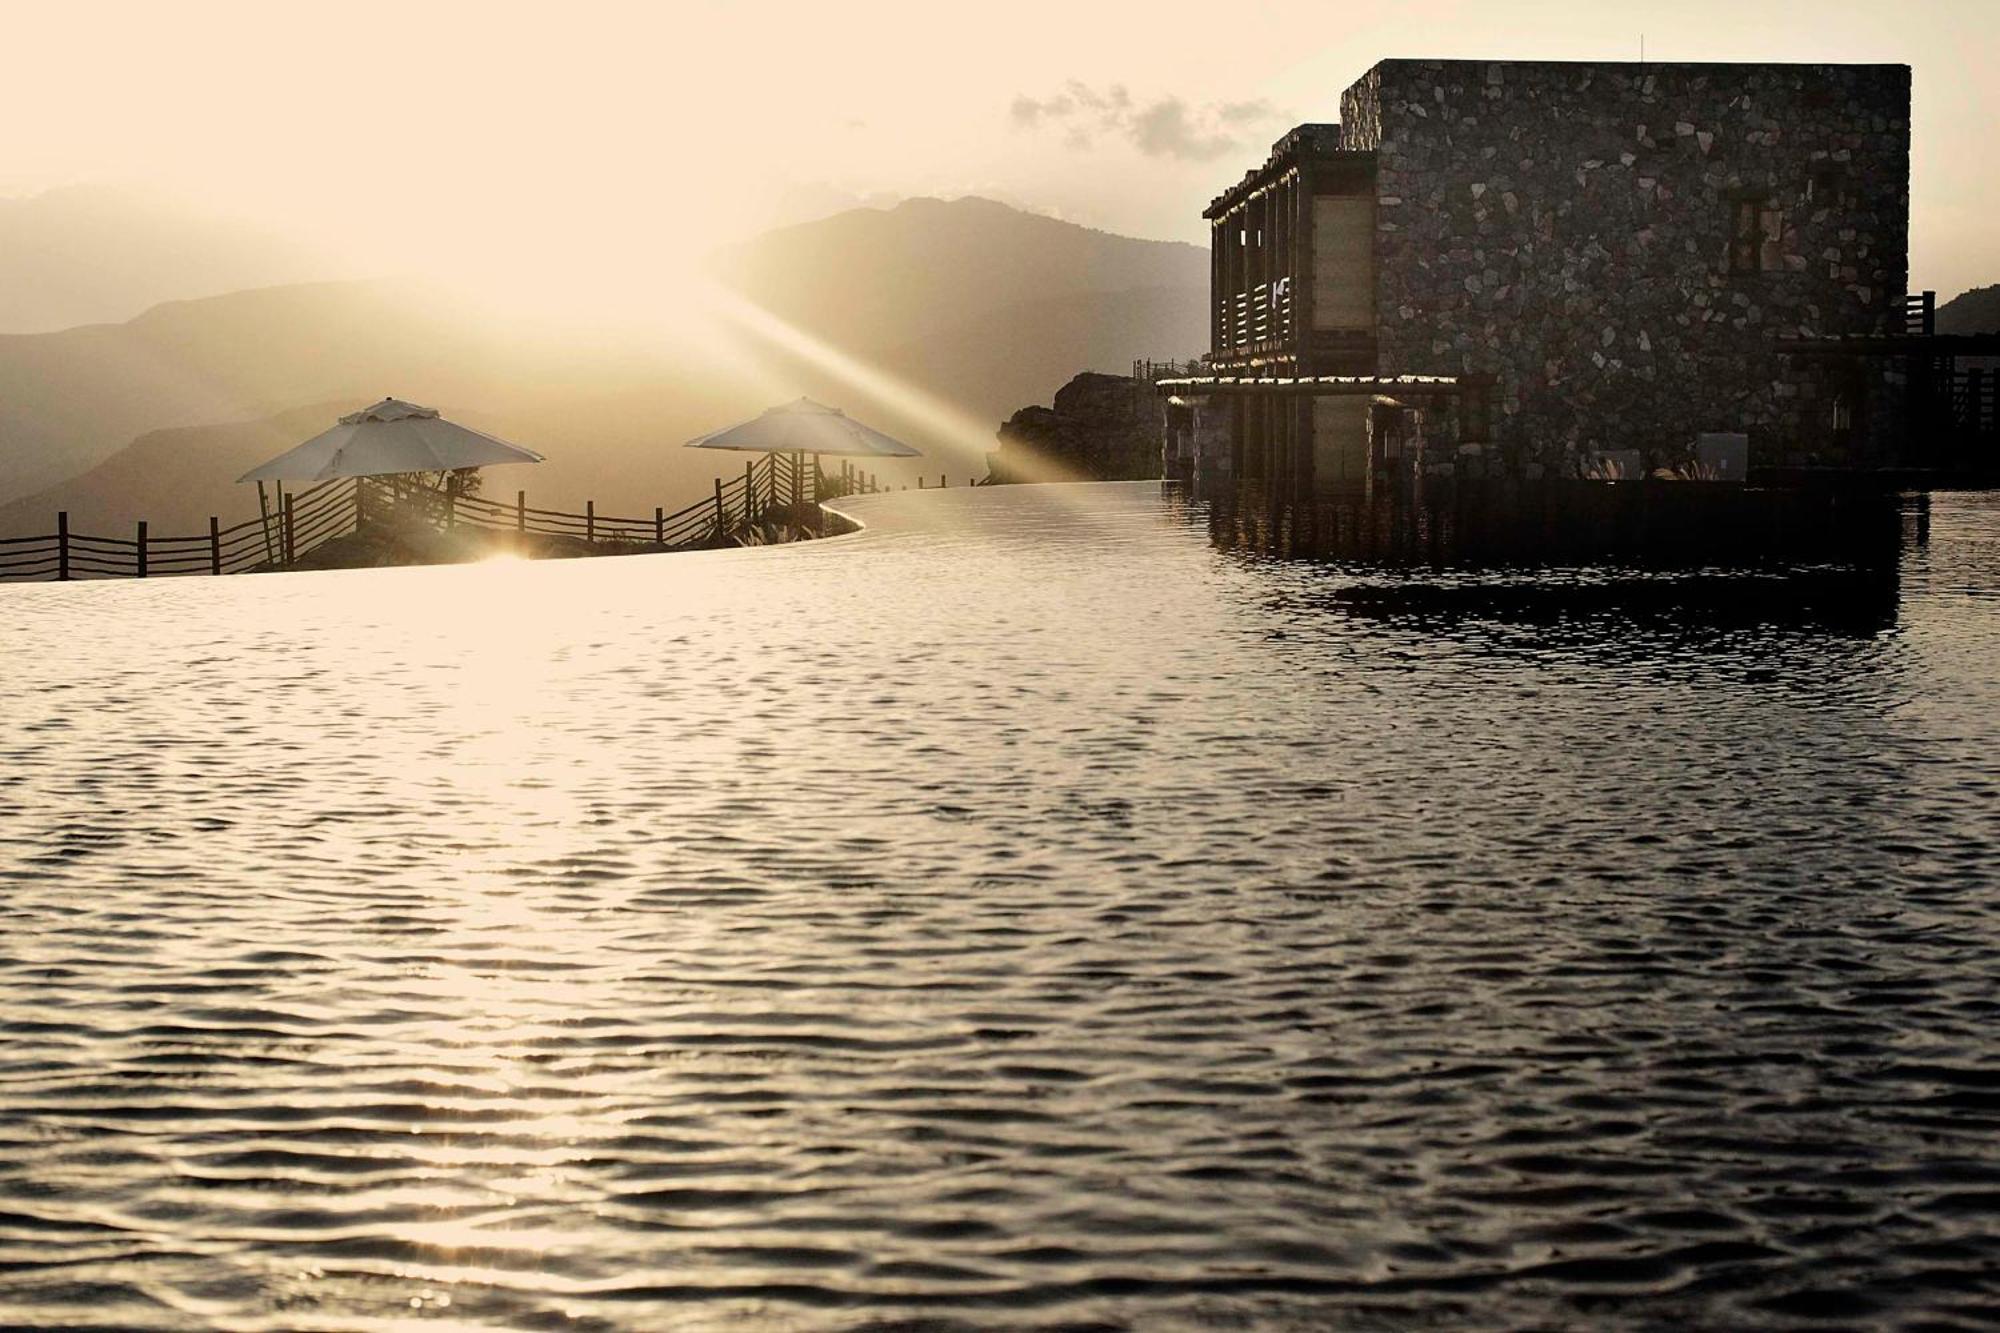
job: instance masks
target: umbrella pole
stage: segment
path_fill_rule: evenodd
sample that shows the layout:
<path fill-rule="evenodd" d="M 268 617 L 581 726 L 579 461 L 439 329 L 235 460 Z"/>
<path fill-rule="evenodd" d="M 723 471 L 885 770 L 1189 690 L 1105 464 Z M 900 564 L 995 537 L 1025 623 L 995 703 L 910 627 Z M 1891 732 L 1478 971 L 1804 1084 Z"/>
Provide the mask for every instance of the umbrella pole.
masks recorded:
<path fill-rule="evenodd" d="M 257 483 L 260 512 L 260 523 L 267 563 L 273 562 L 272 541 L 270 527 L 270 516 L 265 484 L 261 478 Z"/>

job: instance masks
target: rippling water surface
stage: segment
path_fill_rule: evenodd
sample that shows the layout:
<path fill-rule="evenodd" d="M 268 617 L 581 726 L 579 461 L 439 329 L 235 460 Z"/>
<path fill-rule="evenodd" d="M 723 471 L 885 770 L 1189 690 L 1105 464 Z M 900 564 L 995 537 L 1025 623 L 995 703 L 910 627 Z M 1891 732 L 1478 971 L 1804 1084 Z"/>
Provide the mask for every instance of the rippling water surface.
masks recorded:
<path fill-rule="evenodd" d="M 856 502 L 870 531 L 828 543 L 734 554 L 0 589 L 0 1324 L 121 1328 L 1109 1328 L 1993 1326 L 2000 1291 L 2000 502 L 1942 496 L 1890 575 L 1813 581 L 1376 573 L 1256 562 L 1209 549 L 1201 523 L 1146 485 L 907 493 Z"/>

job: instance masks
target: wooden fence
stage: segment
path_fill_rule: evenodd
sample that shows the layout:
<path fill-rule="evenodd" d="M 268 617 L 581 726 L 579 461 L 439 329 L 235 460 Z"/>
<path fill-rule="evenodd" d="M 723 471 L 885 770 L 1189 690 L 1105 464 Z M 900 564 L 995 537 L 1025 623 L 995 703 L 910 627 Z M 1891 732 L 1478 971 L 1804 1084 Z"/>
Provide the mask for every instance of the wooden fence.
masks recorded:
<path fill-rule="evenodd" d="M 1953 371 L 1945 387 L 1944 410 L 1947 424 L 1956 438 L 1964 442 L 1993 444 L 2000 441 L 2000 371 L 1973 368 Z"/>
<path fill-rule="evenodd" d="M 225 528 L 212 516 L 205 534 L 156 536 L 142 520 L 128 539 L 72 532 L 67 513 L 58 513 L 53 533 L 0 539 L 0 582 L 227 574 L 277 570 L 296 567 L 327 541 L 390 522 L 441 531 L 474 530 L 513 534 L 553 555 L 699 548 L 784 538 L 824 500 L 881 489 L 877 478 L 844 462 L 836 473 L 824 470 L 816 456 L 768 454 L 746 463 L 742 474 L 716 479 L 710 495 L 671 512 L 657 506 L 649 517 L 598 514 L 594 500 L 580 513 L 529 507 L 525 491 L 517 491 L 513 503 L 382 479 L 339 479 L 280 496 L 257 517 Z"/>

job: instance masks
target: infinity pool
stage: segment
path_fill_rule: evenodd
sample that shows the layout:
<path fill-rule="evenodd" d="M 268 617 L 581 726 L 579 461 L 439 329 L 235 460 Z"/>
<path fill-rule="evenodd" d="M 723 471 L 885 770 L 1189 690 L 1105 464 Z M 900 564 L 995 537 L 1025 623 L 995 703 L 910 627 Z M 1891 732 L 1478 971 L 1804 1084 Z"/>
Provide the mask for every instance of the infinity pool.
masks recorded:
<path fill-rule="evenodd" d="M 754 1329 L 1990 1326 L 2000 1278 L 2000 500 L 1940 496 L 1888 571 L 1794 580 L 1587 571 L 1430 573 L 1265 562 L 1211 549 L 1201 516 L 1144 484 L 913 492 L 848 501 L 866 532 L 816 544 L 715 554 L 0 589 L 0 1323 L 48 1327 L 286 1329 L 437 1327 Z"/>

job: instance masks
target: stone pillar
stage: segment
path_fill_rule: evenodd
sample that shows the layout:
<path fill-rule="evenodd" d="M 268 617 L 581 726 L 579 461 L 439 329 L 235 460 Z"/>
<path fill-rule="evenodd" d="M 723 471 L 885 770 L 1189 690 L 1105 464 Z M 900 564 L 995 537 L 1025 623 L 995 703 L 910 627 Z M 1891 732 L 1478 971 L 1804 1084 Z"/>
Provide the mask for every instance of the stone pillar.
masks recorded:
<path fill-rule="evenodd" d="M 1193 466 L 1193 444 L 1192 439 L 1193 407 L 1179 395 L 1159 398 L 1159 417 L 1161 425 L 1161 476 L 1168 481 L 1185 485 L 1191 481 Z"/>
<path fill-rule="evenodd" d="M 1209 499 L 1232 485 L 1232 413 L 1228 395 L 1189 397 L 1191 414 L 1187 437 L 1189 456 L 1189 480 L 1193 495 L 1199 499 Z"/>

